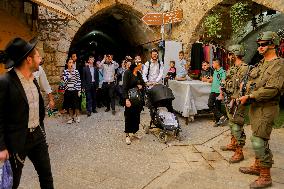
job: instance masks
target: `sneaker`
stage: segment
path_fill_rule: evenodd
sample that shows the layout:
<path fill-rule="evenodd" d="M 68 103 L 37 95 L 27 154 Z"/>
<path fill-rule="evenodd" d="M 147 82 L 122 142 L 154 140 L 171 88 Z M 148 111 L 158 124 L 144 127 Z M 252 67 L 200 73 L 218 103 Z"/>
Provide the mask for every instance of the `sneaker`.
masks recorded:
<path fill-rule="evenodd" d="M 126 144 L 129 145 L 131 144 L 131 141 L 129 136 L 127 136 L 126 139 Z"/>
<path fill-rule="evenodd" d="M 105 112 L 109 112 L 110 110 L 108 107 L 105 111 Z"/>
<path fill-rule="evenodd" d="M 87 117 L 90 117 L 91 116 L 91 112 L 87 112 Z"/>
<path fill-rule="evenodd" d="M 98 113 L 97 110 L 93 110 L 92 112 L 94 113 Z"/>
<path fill-rule="evenodd" d="M 67 122 L 67 124 L 72 124 L 73 122 L 73 118 L 70 118 Z"/>
<path fill-rule="evenodd" d="M 78 115 L 75 119 L 76 122 L 79 123 L 80 123 L 80 117 Z"/>
<path fill-rule="evenodd" d="M 223 116 L 219 119 L 219 120 L 217 124 L 219 124 L 220 126 L 223 125 L 221 126 L 225 125 L 226 121 L 227 121 L 227 117 Z"/>
<path fill-rule="evenodd" d="M 112 115 L 115 115 L 116 113 L 116 111 L 114 110 L 112 110 Z"/>
<path fill-rule="evenodd" d="M 219 127 L 220 126 L 219 122 L 216 121 L 213 126 L 214 127 Z"/>

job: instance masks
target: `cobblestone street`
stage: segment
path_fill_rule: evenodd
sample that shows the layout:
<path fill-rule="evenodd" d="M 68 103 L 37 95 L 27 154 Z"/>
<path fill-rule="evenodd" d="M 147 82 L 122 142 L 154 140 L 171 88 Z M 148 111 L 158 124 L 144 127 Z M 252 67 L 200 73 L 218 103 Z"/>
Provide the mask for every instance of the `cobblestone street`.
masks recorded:
<path fill-rule="evenodd" d="M 247 144 L 244 151 L 246 160 L 239 164 L 232 165 L 228 163 L 228 159 L 231 155 L 231 152 L 221 152 L 218 147 L 229 141 L 229 137 L 228 127 L 224 127 L 212 128 L 212 122 L 206 117 L 199 117 L 193 122 L 186 126 L 184 118 L 179 118 L 183 128 L 182 137 L 183 141 L 179 142 L 172 140 L 167 144 L 163 144 L 158 141 L 156 136 L 152 133 L 148 135 L 144 134 L 141 128 L 139 132 L 140 140 L 134 140 L 131 145 L 126 145 L 123 131 L 124 125 L 123 109 L 121 107 L 115 116 L 104 112 L 104 109 L 99 109 L 99 113 L 87 118 L 86 115 L 82 115 L 82 119 L 80 124 L 66 125 L 66 116 L 46 118 L 46 128 L 55 183 L 55 188 L 60 189 L 76 189 L 80 188 L 89 189 L 108 189 L 113 188 L 127 189 L 134 188 L 132 189 L 181 188 L 211 188 L 215 189 L 228 188 L 232 189 L 237 188 L 248 188 L 249 183 L 255 179 L 255 176 L 249 176 L 240 174 L 237 167 L 249 165 L 254 159 L 249 139 L 250 129 L 246 128 L 247 134 Z M 283 146 L 277 145 L 277 141 L 283 141 L 284 135 L 284 129 L 274 130 L 271 142 L 271 148 L 274 155 L 275 164 L 272 170 L 273 188 L 278 189 L 283 188 L 284 184 L 281 178 L 283 176 L 284 164 L 283 156 L 284 150 Z M 20 188 L 25 189 L 38 189 L 39 185 L 36 173 L 30 161 L 27 160 L 24 170 Z M 143 111 L 141 119 L 143 124 L 149 123 L 149 116 L 148 111 Z"/>

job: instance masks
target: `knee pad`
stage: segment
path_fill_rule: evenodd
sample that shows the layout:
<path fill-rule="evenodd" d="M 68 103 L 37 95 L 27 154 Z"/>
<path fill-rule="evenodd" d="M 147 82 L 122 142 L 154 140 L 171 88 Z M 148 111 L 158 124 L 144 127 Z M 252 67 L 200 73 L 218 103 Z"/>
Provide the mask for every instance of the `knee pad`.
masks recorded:
<path fill-rule="evenodd" d="M 234 123 L 231 123 L 232 127 L 231 125 L 231 130 L 233 134 L 237 139 L 238 137 L 238 135 L 240 135 L 239 138 L 241 135 L 241 127 L 238 125 Z"/>
<path fill-rule="evenodd" d="M 255 136 L 251 136 L 251 138 L 252 146 L 255 152 L 256 157 L 260 159 L 265 155 L 265 142 L 262 138 Z"/>
<path fill-rule="evenodd" d="M 228 124 L 229 127 L 231 131 L 231 133 L 233 133 L 233 129 L 234 123 L 232 123 L 231 120 Z"/>
<path fill-rule="evenodd" d="M 238 125 L 234 123 L 232 123 L 232 127 L 231 127 L 233 132 L 240 132 L 241 131 L 241 127 Z"/>

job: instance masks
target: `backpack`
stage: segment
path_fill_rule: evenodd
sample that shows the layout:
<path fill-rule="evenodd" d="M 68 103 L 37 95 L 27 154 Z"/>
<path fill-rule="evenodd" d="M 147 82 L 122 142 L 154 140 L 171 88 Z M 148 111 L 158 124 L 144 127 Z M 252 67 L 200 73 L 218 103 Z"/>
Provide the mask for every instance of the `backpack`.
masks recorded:
<path fill-rule="evenodd" d="M 149 60 L 148 63 L 149 63 L 147 75 L 146 77 L 147 79 L 148 80 L 150 68 L 151 62 L 151 60 Z M 161 64 L 159 59 L 158 61 L 159 66 L 159 70 L 160 70 Z"/>

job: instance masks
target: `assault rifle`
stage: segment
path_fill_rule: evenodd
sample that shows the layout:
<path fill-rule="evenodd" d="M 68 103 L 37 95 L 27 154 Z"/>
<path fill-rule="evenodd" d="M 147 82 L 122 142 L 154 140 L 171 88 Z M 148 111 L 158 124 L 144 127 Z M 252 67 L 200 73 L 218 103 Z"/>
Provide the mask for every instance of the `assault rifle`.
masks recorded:
<path fill-rule="evenodd" d="M 220 85 L 221 91 L 223 92 L 224 98 L 224 103 L 229 113 L 230 111 L 231 113 L 230 98 L 228 92 L 225 87 L 225 83 L 221 82 Z"/>
<path fill-rule="evenodd" d="M 253 67 L 254 69 L 254 66 L 253 65 L 249 65 L 249 66 L 245 75 L 244 76 L 240 85 L 240 88 L 239 97 L 245 96 L 245 95 L 247 91 L 247 83 L 249 78 L 249 74 Z M 239 100 L 235 100 L 234 110 L 233 117 L 234 119 L 236 114 L 236 113 L 239 108 L 240 104 L 240 101 Z"/>

